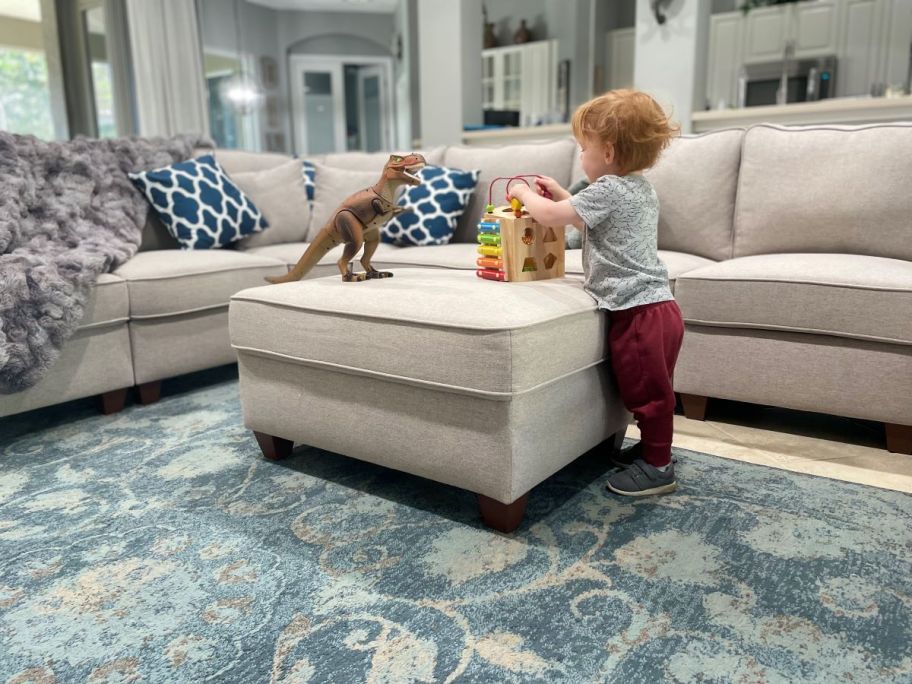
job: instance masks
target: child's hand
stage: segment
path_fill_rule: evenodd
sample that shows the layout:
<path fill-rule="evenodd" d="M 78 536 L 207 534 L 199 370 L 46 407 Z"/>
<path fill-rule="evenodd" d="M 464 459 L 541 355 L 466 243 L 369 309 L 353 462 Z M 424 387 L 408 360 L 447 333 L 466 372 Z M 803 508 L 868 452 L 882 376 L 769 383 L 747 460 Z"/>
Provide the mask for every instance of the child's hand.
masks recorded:
<path fill-rule="evenodd" d="M 525 204 L 524 197 L 533 192 L 529 186 L 524 183 L 519 182 L 514 184 L 508 191 L 508 198 L 516 198 Z"/>
<path fill-rule="evenodd" d="M 570 197 L 570 193 L 551 177 L 543 176 L 535 179 L 538 192 L 540 195 L 547 196 L 546 193 L 550 193 L 552 201 L 561 201 Z"/>

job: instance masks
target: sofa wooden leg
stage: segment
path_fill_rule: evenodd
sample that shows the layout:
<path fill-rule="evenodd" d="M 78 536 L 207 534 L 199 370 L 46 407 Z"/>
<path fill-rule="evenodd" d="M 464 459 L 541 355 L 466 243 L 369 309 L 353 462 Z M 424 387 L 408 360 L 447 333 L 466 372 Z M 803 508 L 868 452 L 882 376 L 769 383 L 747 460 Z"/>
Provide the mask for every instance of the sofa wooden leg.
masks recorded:
<path fill-rule="evenodd" d="M 120 412 L 124 407 L 127 394 L 127 388 L 112 390 L 99 395 L 101 407 L 101 411 L 104 415 L 108 415 Z"/>
<path fill-rule="evenodd" d="M 522 522 L 528 501 L 529 494 L 528 492 L 510 504 L 506 504 L 478 493 L 478 500 L 481 513 L 484 523 L 489 527 L 505 533 L 509 533 L 515 530 Z"/>
<path fill-rule="evenodd" d="M 686 394 L 682 393 L 680 395 L 684 414 L 688 419 L 699 420 L 705 420 L 708 398 L 703 396 Z"/>
<path fill-rule="evenodd" d="M 289 457 L 293 450 L 294 445 L 293 441 L 283 438 L 270 435 L 260 432 L 254 431 L 254 435 L 265 458 L 269 460 L 278 460 Z"/>
<path fill-rule="evenodd" d="M 888 452 L 912 455 L 912 426 L 895 424 L 885 423 L 886 435 L 886 443 Z"/>
<path fill-rule="evenodd" d="M 161 394 L 161 389 L 162 381 L 158 380 L 137 385 L 137 389 L 139 397 L 140 404 L 147 405 L 155 403 L 159 401 Z"/>

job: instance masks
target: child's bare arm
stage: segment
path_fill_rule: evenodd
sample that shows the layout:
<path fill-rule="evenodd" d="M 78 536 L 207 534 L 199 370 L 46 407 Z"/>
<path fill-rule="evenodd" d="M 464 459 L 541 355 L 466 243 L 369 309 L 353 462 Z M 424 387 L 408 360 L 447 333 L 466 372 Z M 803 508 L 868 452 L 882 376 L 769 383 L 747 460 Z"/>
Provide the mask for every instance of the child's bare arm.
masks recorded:
<path fill-rule="evenodd" d="M 547 199 L 537 194 L 527 186 L 518 184 L 511 189 L 510 194 L 522 202 L 529 213 L 535 220 L 544 225 L 559 226 L 571 224 L 583 231 L 584 223 L 568 199 L 557 201 Z"/>

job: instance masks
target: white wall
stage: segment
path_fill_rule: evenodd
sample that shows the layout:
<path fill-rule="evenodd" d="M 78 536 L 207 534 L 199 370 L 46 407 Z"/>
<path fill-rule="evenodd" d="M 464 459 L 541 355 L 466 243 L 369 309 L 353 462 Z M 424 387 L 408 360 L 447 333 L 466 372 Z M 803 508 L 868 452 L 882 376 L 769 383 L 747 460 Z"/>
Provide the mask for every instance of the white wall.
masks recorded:
<path fill-rule="evenodd" d="M 694 111 L 703 111 L 705 103 L 710 0 L 673 0 L 667 11 L 667 22 L 660 27 L 652 13 L 650 0 L 637 0 L 634 83 L 637 88 L 651 93 L 681 125 L 683 133 L 691 130 L 690 114 Z"/>
<path fill-rule="evenodd" d="M 481 47 L 482 27 L 481 0 L 461 0 L 457 2 L 439 2 L 435 0 L 419 0 L 417 18 L 420 68 L 419 83 L 421 141 L 423 147 L 461 143 L 464 123 L 481 122 Z"/>

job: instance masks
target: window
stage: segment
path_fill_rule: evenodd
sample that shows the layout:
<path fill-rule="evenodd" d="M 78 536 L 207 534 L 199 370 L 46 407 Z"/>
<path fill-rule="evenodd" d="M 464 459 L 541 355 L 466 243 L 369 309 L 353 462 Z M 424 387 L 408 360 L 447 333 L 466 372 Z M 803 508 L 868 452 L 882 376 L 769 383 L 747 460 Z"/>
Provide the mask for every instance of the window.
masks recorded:
<path fill-rule="evenodd" d="M 97 127 L 99 137 L 112 137 L 117 135 L 117 128 L 115 116 L 111 66 L 107 55 L 105 14 L 102 6 L 95 6 L 83 12 L 83 27 L 91 73 L 92 85 Z"/>
<path fill-rule="evenodd" d="M 0 0 L 0 129 L 22 134 L 32 134 L 45 140 L 55 138 L 55 130 L 51 104 L 47 61 L 41 19 L 40 0 Z"/>

